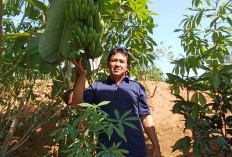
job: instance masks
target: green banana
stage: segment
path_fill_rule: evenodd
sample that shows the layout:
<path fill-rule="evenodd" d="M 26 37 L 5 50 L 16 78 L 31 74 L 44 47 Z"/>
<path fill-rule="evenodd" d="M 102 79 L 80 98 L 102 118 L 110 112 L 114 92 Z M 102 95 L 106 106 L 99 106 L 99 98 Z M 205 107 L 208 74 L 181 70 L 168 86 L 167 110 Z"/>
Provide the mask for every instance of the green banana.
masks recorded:
<path fill-rule="evenodd" d="M 86 44 L 86 38 L 84 32 L 81 32 L 80 37 L 82 45 L 85 46 Z"/>
<path fill-rule="evenodd" d="M 88 29 L 86 25 L 84 25 L 83 30 L 83 32 L 87 38 L 88 33 Z"/>
<path fill-rule="evenodd" d="M 64 5 L 66 17 L 72 24 L 72 28 L 70 32 L 70 39 L 73 49 L 73 50 L 78 50 L 82 47 L 85 52 L 86 53 L 83 53 L 85 60 L 87 58 L 86 63 L 90 56 L 90 58 L 98 58 L 101 54 L 102 51 L 101 44 L 102 33 L 104 28 L 104 22 L 99 11 L 98 5 L 96 4 L 95 4 L 94 0 L 67 0 Z M 75 55 L 76 52 L 74 51 L 72 55 Z"/>
<path fill-rule="evenodd" d="M 78 35 L 78 30 L 79 28 L 77 27 L 80 27 L 78 22 L 76 22 L 73 26 L 73 28 L 76 32 Z"/>
<path fill-rule="evenodd" d="M 91 44 L 93 36 L 93 28 L 91 26 L 88 31 L 88 34 L 86 44 L 89 45 Z"/>
<path fill-rule="evenodd" d="M 95 16 L 95 13 L 94 15 L 95 11 L 95 6 L 93 0 L 89 0 L 90 14 L 90 15 Z"/>
<path fill-rule="evenodd" d="M 86 7 L 83 3 L 80 8 L 80 19 L 83 20 L 84 20 L 85 16 L 85 11 Z"/>
<path fill-rule="evenodd" d="M 104 23 L 103 19 L 100 19 L 100 15 L 96 17 L 95 21 L 95 25 L 94 25 L 97 33 L 102 33 L 104 29 Z M 98 20 L 98 18 L 99 18 L 99 19 Z"/>
<path fill-rule="evenodd" d="M 67 20 L 71 22 L 73 20 L 71 18 L 68 10 L 66 10 L 65 13 Z"/>
<path fill-rule="evenodd" d="M 91 14 L 88 16 L 88 19 L 87 23 L 89 27 L 92 27 L 93 25 L 93 16 Z"/>
<path fill-rule="evenodd" d="M 81 27 L 78 25 L 75 26 L 75 31 L 76 31 L 78 36 L 80 37 L 82 33 Z M 80 39 L 82 39 L 81 37 Z"/>
<path fill-rule="evenodd" d="M 76 44 L 75 43 L 75 39 L 74 38 L 70 38 L 71 44 L 74 48 Z"/>
<path fill-rule="evenodd" d="M 102 53 L 101 52 L 101 42 L 100 41 L 98 42 L 97 43 L 95 47 L 94 59 L 95 58 L 96 58 L 100 57 Z"/>
<path fill-rule="evenodd" d="M 69 6 L 68 2 L 66 1 L 65 0 L 64 5 L 65 10 L 68 10 Z"/>
<path fill-rule="evenodd" d="M 99 30 L 101 30 L 100 26 L 100 22 L 101 18 L 100 16 L 101 16 L 99 12 L 98 15 L 97 13 L 95 17 L 94 18 L 94 22 L 93 20 L 94 24 L 94 28 L 95 28 L 97 33 L 98 33 L 102 32 Z"/>
<path fill-rule="evenodd" d="M 93 29 L 93 34 L 92 41 L 95 42 L 97 41 L 98 35 L 95 29 Z"/>
<path fill-rule="evenodd" d="M 98 5 L 95 5 L 94 13 L 96 16 L 99 12 L 98 9 Z"/>
<path fill-rule="evenodd" d="M 77 47 L 80 48 L 82 47 L 82 44 L 78 35 L 75 35 L 75 40 L 77 44 Z"/>
<path fill-rule="evenodd" d="M 86 7 L 87 5 L 87 0 L 83 0 L 83 1 L 82 5 L 83 3 Z"/>
<path fill-rule="evenodd" d="M 88 6 L 86 6 L 85 14 L 85 18 L 83 19 L 87 20 L 90 14 L 90 7 Z"/>
<path fill-rule="evenodd" d="M 89 48 L 89 54 L 93 59 L 94 57 L 93 58 L 95 51 L 95 44 L 96 43 L 92 42 Z"/>
<path fill-rule="evenodd" d="M 71 4 L 69 10 L 69 14 L 72 20 L 73 21 L 69 21 L 73 23 L 77 20 L 76 19 L 74 12 L 74 6 L 75 5 Z"/>
<path fill-rule="evenodd" d="M 76 0 L 79 7 L 79 9 L 82 3 L 82 0 Z"/>
<path fill-rule="evenodd" d="M 100 57 L 101 55 L 101 43 L 99 40 L 96 44 L 95 42 L 95 48 L 94 46 L 95 50 L 94 48 L 94 53 L 90 53 L 90 54 L 93 59 L 96 58 Z"/>
<path fill-rule="evenodd" d="M 80 9 L 78 5 L 77 0 L 76 3 L 74 5 L 74 11 L 76 19 L 79 20 L 80 18 Z"/>

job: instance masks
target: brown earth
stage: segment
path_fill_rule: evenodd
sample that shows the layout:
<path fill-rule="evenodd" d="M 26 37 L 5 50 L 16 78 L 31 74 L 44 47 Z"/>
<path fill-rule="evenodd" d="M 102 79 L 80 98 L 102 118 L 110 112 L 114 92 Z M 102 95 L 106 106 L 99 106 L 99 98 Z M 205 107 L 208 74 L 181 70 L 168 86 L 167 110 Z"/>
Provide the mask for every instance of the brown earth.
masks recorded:
<path fill-rule="evenodd" d="M 174 103 L 172 102 L 175 98 L 170 92 L 169 85 L 164 82 L 159 82 L 147 81 L 142 83 L 145 87 L 147 89 L 147 93 L 148 101 L 151 111 L 158 136 L 159 142 L 161 149 L 162 155 L 165 157 L 182 157 L 181 152 L 178 151 L 172 152 L 172 148 L 176 141 L 186 135 L 192 135 L 188 132 L 183 133 L 184 125 L 183 117 L 176 114 L 172 114 L 171 111 Z M 52 153 L 57 150 L 57 145 L 53 142 L 48 143 L 47 135 L 55 128 L 55 123 L 54 125 L 44 126 L 40 128 L 29 138 L 27 142 L 14 153 L 14 156 L 21 156 L 25 157 L 40 156 L 46 152 Z M 149 156 L 147 157 L 151 157 L 152 151 L 152 146 L 150 142 L 146 136 L 147 141 L 147 145 Z M 181 91 L 183 98 L 186 94 L 185 91 Z M 17 142 L 17 135 L 15 139 Z M 46 155 L 49 156 L 55 156 L 53 155 Z"/>
<path fill-rule="evenodd" d="M 170 90 L 169 89 L 169 84 L 168 84 L 164 82 L 160 82 L 146 81 L 147 82 L 143 83 L 147 91 L 148 102 L 151 110 L 151 112 L 159 141 L 162 156 L 167 157 L 177 157 L 181 156 L 181 152 L 179 151 L 172 152 L 172 148 L 176 141 L 186 135 L 190 135 L 190 133 L 183 133 L 184 125 L 183 117 L 179 115 L 175 114 L 172 114 L 172 108 L 174 104 L 172 101 L 175 100 L 175 96 L 172 95 Z M 152 150 L 152 146 L 149 140 L 147 140 L 147 144 L 149 155 L 149 157 L 151 157 Z M 186 95 L 186 93 L 182 91 L 182 95 Z"/>

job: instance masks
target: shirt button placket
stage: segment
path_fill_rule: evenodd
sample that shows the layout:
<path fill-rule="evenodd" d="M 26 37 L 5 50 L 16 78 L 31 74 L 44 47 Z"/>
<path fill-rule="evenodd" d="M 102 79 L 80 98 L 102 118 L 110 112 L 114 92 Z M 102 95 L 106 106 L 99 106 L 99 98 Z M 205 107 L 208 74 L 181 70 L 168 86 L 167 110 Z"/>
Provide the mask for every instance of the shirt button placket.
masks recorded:
<path fill-rule="evenodd" d="M 116 84 L 115 89 L 117 92 L 119 85 L 119 84 Z"/>

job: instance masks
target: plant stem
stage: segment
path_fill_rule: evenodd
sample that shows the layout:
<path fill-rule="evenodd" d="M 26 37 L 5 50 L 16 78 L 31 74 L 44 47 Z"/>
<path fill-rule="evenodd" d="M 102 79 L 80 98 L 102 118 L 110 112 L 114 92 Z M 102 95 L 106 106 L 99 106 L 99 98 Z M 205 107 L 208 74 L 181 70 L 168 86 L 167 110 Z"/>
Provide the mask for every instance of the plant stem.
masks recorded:
<path fill-rule="evenodd" d="M 15 130 L 17 122 L 17 118 L 14 117 L 12 120 L 11 126 L 7 135 L 3 144 L 3 149 L 2 150 L 4 155 L 8 154 L 6 153 L 10 142 Z"/>
<path fill-rule="evenodd" d="M 29 94 L 25 95 L 24 96 L 21 100 L 19 104 L 18 111 L 16 115 L 12 118 L 12 121 L 11 126 L 7 135 L 3 143 L 3 146 L 2 151 L 4 155 L 7 155 L 7 151 L 9 146 L 9 144 L 11 140 L 17 125 L 18 119 L 22 111 L 23 106 L 24 102 L 24 101 L 28 95 Z"/>

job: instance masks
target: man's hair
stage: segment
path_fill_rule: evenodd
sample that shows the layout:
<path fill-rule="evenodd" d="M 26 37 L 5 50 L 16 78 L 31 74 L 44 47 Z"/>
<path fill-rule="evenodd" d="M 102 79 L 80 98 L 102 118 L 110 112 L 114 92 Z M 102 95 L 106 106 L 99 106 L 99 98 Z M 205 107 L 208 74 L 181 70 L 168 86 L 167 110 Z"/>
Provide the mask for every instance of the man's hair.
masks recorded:
<path fill-rule="evenodd" d="M 108 56 L 107 63 L 109 63 L 112 56 L 113 55 L 117 53 L 121 53 L 125 55 L 127 58 L 127 63 L 129 67 L 130 63 L 130 56 L 127 49 L 123 47 L 117 46 L 115 48 L 111 50 Z"/>

